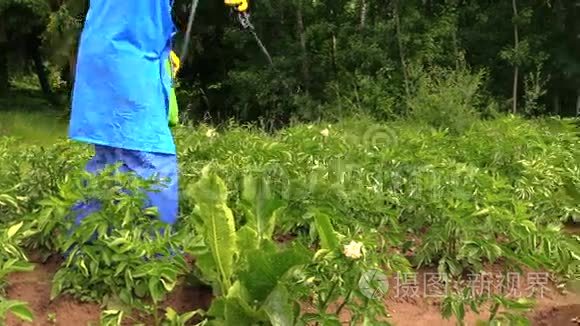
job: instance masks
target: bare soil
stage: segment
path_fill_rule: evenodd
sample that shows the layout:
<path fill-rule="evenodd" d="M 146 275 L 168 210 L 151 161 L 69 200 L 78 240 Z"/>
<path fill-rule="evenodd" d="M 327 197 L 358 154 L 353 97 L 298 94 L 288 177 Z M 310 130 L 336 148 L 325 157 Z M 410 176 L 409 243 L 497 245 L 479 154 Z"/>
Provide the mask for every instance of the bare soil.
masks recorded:
<path fill-rule="evenodd" d="M 58 325 L 69 326 L 98 325 L 101 308 L 98 304 L 81 303 L 66 295 L 50 302 L 51 281 L 60 264 L 59 260 L 51 259 L 45 263 L 38 263 L 34 271 L 26 273 L 15 273 L 9 277 L 8 298 L 22 300 L 28 302 L 35 315 L 35 321 L 32 325 Z M 391 315 L 390 321 L 395 325 L 425 325 L 434 326 L 455 325 L 455 319 L 445 320 L 440 315 L 440 297 L 427 295 L 433 293 L 426 281 L 429 277 L 431 271 L 423 270 L 404 283 L 393 278 L 389 280 L 390 289 L 389 294 L 385 299 L 385 303 Z M 580 293 L 563 294 L 551 283 L 545 287 L 539 297 L 536 293 L 537 303 L 536 308 L 529 316 L 533 324 L 539 326 L 580 325 L 573 322 L 574 318 L 580 318 Z M 168 299 L 165 305 L 173 307 L 178 312 L 192 311 L 200 308 L 207 309 L 212 299 L 212 294 L 205 288 L 196 288 L 183 285 L 175 290 Z M 489 316 L 483 311 L 479 316 L 471 312 L 466 315 L 466 325 L 474 325 L 478 319 L 485 319 Z M 19 321 L 10 315 L 7 326 L 30 325 Z M 518 286 L 520 293 L 526 289 L 525 278 L 523 278 Z M 144 320 L 145 325 L 152 325 L 151 321 Z M 344 318 L 348 319 L 348 312 L 344 310 Z"/>
<path fill-rule="evenodd" d="M 491 278 L 480 277 L 476 279 L 472 278 L 472 282 L 466 285 L 479 294 L 486 293 L 504 293 L 511 299 L 518 297 L 525 297 L 535 300 L 536 304 L 533 310 L 526 315 L 534 325 L 575 326 L 580 324 L 573 324 L 572 320 L 576 317 L 580 318 L 580 293 L 561 291 L 552 281 L 542 279 L 547 274 L 528 271 L 514 278 L 511 287 L 500 289 L 500 280 L 492 278 L 499 273 L 499 267 L 495 266 L 487 269 Z M 391 280 L 392 285 L 385 303 L 392 316 L 391 320 L 394 325 L 410 325 L 448 326 L 457 325 L 455 317 L 446 321 L 441 315 L 441 296 L 437 295 L 434 285 L 430 285 L 426 282 L 436 273 L 432 270 L 420 270 L 416 275 L 416 282 Z M 476 325 L 478 320 L 487 320 L 489 316 L 489 310 L 482 306 L 478 314 L 469 311 L 464 321 L 466 325 Z M 545 285 L 543 281 L 548 281 Z"/>
<path fill-rule="evenodd" d="M 540 312 L 536 315 L 534 319 L 535 325 L 541 326 L 562 325 L 569 325 L 573 326 L 580 325 L 580 304 L 565 305 L 567 306 L 552 307 Z"/>
<path fill-rule="evenodd" d="M 79 302 L 73 298 L 65 295 L 50 302 L 51 283 L 52 278 L 60 266 L 61 261 L 51 258 L 45 263 L 37 263 L 33 272 L 15 273 L 9 276 L 8 299 L 27 301 L 34 314 L 35 320 L 33 324 L 22 322 L 12 316 L 8 317 L 7 326 L 42 325 L 82 326 L 87 325 L 99 325 L 99 319 L 102 308 L 99 304 Z M 190 287 L 184 284 L 175 289 L 170 295 L 163 306 L 170 306 L 178 312 L 182 313 L 199 309 L 208 309 L 212 299 L 212 293 L 206 289 Z M 152 325 L 151 321 L 137 317 L 136 320 L 140 320 L 146 325 Z"/>

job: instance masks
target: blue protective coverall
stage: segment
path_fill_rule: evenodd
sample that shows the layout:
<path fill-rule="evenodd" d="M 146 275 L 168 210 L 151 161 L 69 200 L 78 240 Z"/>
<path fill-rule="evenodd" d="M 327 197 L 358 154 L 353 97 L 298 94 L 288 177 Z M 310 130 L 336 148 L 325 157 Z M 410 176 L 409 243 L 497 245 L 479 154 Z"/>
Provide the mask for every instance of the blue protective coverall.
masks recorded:
<path fill-rule="evenodd" d="M 171 0 L 90 0 L 90 6 L 80 40 L 75 81 L 72 98 L 72 110 L 68 137 L 75 140 L 95 145 L 95 155 L 86 167 L 89 172 L 96 173 L 108 165 L 121 163 L 121 172 L 131 171 L 144 178 L 156 175 L 160 178 L 170 178 L 170 183 L 159 192 L 148 194 L 149 201 L 148 205 L 157 207 L 162 221 L 171 224 L 177 219 L 178 207 L 178 175 L 176 149 L 168 122 L 169 97 L 172 79 L 167 63 L 171 47 L 171 39 L 175 30 L 171 15 Z M 84 203 L 75 208 L 81 218 L 99 207 L 94 203 Z"/>

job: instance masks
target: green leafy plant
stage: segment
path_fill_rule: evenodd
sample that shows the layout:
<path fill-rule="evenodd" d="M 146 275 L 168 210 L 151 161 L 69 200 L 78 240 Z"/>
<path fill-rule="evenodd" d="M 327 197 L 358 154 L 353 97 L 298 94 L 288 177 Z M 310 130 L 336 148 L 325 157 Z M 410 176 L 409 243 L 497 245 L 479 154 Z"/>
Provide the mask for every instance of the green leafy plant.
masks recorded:
<path fill-rule="evenodd" d="M 576 127 L 559 118 L 526 119 L 511 116 L 469 121 L 469 128 L 446 129 L 450 110 L 441 116 L 428 117 L 418 124 L 416 119 L 383 123 L 360 117 L 335 123 L 297 124 L 270 134 L 253 127 L 232 124 L 216 130 L 204 125 L 176 129 L 182 176 L 181 219 L 170 232 L 160 232 L 166 226 L 156 223 L 154 209 L 143 210 L 143 190 L 154 186 L 153 180 L 136 180 L 133 176 L 105 173 L 97 177 L 76 173 L 89 152 L 66 142 L 45 148 L 17 146 L 13 140 L 0 140 L 0 184 L 4 195 L 0 196 L 0 229 L 7 229 L 16 221 L 24 223 L 20 230 L 35 230 L 16 244 L 67 256 L 54 281 L 54 294 L 70 293 L 82 299 L 103 301 L 106 313 L 102 318 L 115 325 L 132 316 L 129 307 L 151 314 L 158 324 L 183 317 L 164 317 L 160 305 L 182 275 L 190 273 L 180 249 L 194 256 L 193 276 L 211 286 L 216 298 L 208 311 L 197 313 L 189 322 L 199 317 L 207 324 L 225 324 L 234 320 L 244 324 L 266 324 L 335 323 L 338 308 L 355 323 L 385 322 L 386 310 L 367 294 L 386 290 L 381 280 L 397 272 L 424 267 L 434 268 L 449 282 L 467 273 L 477 273 L 494 263 L 515 271 L 525 268 L 553 273 L 555 281 L 569 284 L 578 270 L 580 253 L 578 237 L 563 231 L 563 222 L 580 217 L 578 160 L 580 153 Z M 481 298 L 465 295 L 457 288 L 444 303 L 444 312 L 459 318 L 472 307 L 493 317 L 487 323 L 519 317 L 520 308 L 504 314 L 510 304 L 504 297 Z M 447 94 L 454 94 L 453 105 L 465 108 L 484 105 L 474 76 L 452 76 L 437 82 L 446 85 L 443 90 L 426 87 L 421 92 L 436 99 L 426 104 L 443 108 Z M 70 211 L 76 203 L 96 199 L 101 203 L 100 209 L 76 225 Z M 354 241 L 365 249 L 361 257 L 354 259 L 343 252 Z M 461 84 L 466 80 L 473 82 L 463 94 Z M 499 304 L 496 314 L 488 307 Z"/>
<path fill-rule="evenodd" d="M 447 319 L 452 316 L 455 316 L 459 325 L 465 325 L 464 319 L 468 309 L 476 313 L 480 314 L 481 307 L 486 303 L 490 305 L 489 312 L 489 316 L 487 320 L 478 320 L 476 325 L 502 325 L 506 323 L 510 325 L 530 325 L 529 321 L 524 315 L 529 312 L 533 306 L 533 302 L 524 298 L 515 300 L 509 299 L 501 295 L 474 295 L 469 287 L 466 287 L 453 294 L 446 296 L 441 306 L 442 316 Z M 503 307 L 502 311 L 498 310 Z"/>
<path fill-rule="evenodd" d="M 43 231 L 57 235 L 58 248 L 67 256 L 66 260 L 54 277 L 51 297 L 54 298 L 62 293 L 69 293 L 83 300 L 102 301 L 112 310 L 136 308 L 152 312 L 157 320 L 158 305 L 176 285 L 180 276 L 187 274 L 188 266 L 180 250 L 181 243 L 187 243 L 189 235 L 182 232 L 175 232 L 168 226 L 158 220 L 154 209 L 144 209 L 144 191 L 153 191 L 158 181 L 141 179 L 129 174 L 113 173 L 114 167 L 95 177 L 87 174 L 78 176 L 62 186 L 59 196 L 52 197 L 45 202 L 45 213 L 40 215 L 51 221 L 40 220 L 38 224 L 52 227 Z M 98 200 L 100 206 L 76 225 L 75 216 L 68 213 L 75 203 Z M 59 215 L 66 211 L 68 215 Z"/>
<path fill-rule="evenodd" d="M 0 296 L 0 325 L 3 325 L 3 321 L 8 314 L 9 313 L 13 314 L 20 319 L 27 322 L 32 322 L 34 319 L 34 317 L 28 306 L 26 302 L 15 300 L 7 300 Z"/>
<path fill-rule="evenodd" d="M 277 211 L 274 207 L 279 207 L 275 198 L 269 196 L 266 185 L 257 180 L 246 180 L 245 184 L 244 199 L 247 210 L 248 223 L 237 229 L 231 209 L 227 205 L 227 190 L 222 180 L 208 166 L 203 170 L 201 179 L 188 190 L 188 195 L 193 196 L 197 206 L 192 217 L 195 227 L 203 237 L 204 247 L 198 251 L 196 265 L 199 269 L 202 278 L 212 284 L 217 296 L 207 313 L 207 325 L 228 325 L 232 323 L 239 325 L 252 325 L 265 322 L 274 325 L 294 325 L 299 310 L 297 302 L 293 299 L 283 281 L 292 269 L 308 262 L 310 258 L 309 251 L 296 245 L 280 249 L 271 239 Z"/>
<path fill-rule="evenodd" d="M 162 326 L 184 326 L 188 325 L 188 322 L 197 315 L 203 313 L 200 311 L 192 311 L 181 314 L 178 314 L 172 307 L 166 308 L 165 318 L 162 323 Z"/>
<path fill-rule="evenodd" d="M 27 258 L 19 246 L 22 238 L 30 235 L 30 231 L 23 227 L 23 221 L 9 226 L 4 229 L 0 228 L 0 324 L 3 324 L 9 312 L 24 321 L 32 322 L 34 318 L 32 313 L 28 307 L 27 303 L 19 300 L 10 300 L 5 298 L 4 288 L 7 276 L 11 273 L 16 272 L 24 272 L 33 270 L 34 266 L 28 262 Z"/>
<path fill-rule="evenodd" d="M 466 130 L 477 121 L 478 110 L 485 109 L 480 106 L 485 105 L 481 92 L 484 76 L 483 72 L 472 73 L 466 69 L 447 71 L 443 69 L 434 69 L 434 71 L 423 74 L 419 79 L 416 93 L 406 101 L 410 111 L 409 115 L 416 121 L 422 121 L 433 127 L 440 129 L 447 129 L 454 133 L 460 133 Z"/>
<path fill-rule="evenodd" d="M 387 276 L 380 266 L 373 247 L 358 241 L 352 240 L 348 243 L 344 243 L 348 237 L 337 233 L 332 225 L 330 216 L 322 212 L 315 212 L 316 229 L 320 238 L 320 248 L 316 253 L 312 262 L 295 274 L 296 288 L 303 301 L 312 303 L 314 312 L 307 313 L 302 316 L 301 321 L 306 324 L 327 325 L 342 325 L 345 321 L 339 319 L 342 312 L 350 311 L 348 325 L 370 324 L 375 325 L 390 325 L 386 320 L 388 313 L 384 305 L 383 301 L 389 290 L 389 286 Z"/>
<path fill-rule="evenodd" d="M 56 313 L 49 313 L 47 316 L 47 321 L 52 324 L 56 324 L 57 322 L 57 317 Z"/>

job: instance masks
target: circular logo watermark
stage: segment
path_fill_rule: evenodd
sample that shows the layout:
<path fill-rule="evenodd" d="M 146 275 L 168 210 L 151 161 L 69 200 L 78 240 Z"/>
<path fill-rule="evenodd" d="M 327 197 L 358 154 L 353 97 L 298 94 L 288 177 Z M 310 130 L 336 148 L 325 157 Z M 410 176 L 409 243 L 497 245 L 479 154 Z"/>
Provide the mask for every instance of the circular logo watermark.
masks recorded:
<path fill-rule="evenodd" d="M 389 284 L 387 276 L 381 270 L 377 269 L 370 269 L 362 274 L 358 284 L 359 288 L 364 296 L 370 299 L 375 299 L 383 297 L 388 293 L 389 289 Z"/>
<path fill-rule="evenodd" d="M 393 129 L 388 126 L 382 125 L 376 125 L 368 128 L 365 132 L 362 137 L 362 141 L 364 146 L 375 147 L 379 148 L 382 147 L 393 146 L 397 144 L 398 138 L 397 134 Z"/>

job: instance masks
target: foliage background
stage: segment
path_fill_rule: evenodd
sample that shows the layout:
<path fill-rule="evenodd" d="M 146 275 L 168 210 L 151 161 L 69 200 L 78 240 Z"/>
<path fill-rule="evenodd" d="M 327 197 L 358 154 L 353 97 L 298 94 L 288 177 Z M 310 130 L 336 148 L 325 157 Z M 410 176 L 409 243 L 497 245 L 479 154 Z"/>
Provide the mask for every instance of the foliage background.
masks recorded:
<path fill-rule="evenodd" d="M 201 121 L 222 122 L 234 117 L 240 121 L 266 121 L 275 126 L 295 118 L 310 120 L 344 115 L 353 111 L 365 111 L 378 118 L 389 118 L 413 110 L 405 99 L 417 92 L 418 82 L 438 68 L 468 68 L 476 72 L 484 71 L 483 88 L 494 100 L 499 111 L 514 111 L 530 115 L 547 114 L 574 116 L 580 111 L 580 61 L 579 57 L 580 9 L 574 1 L 553 0 L 473 1 L 447 0 L 345 0 L 325 1 L 303 0 L 281 1 L 260 0 L 251 3 L 251 16 L 258 33 L 274 57 L 275 69 L 270 68 L 251 35 L 240 28 L 235 16 L 219 1 L 201 1 L 196 15 L 190 52 L 179 76 L 179 99 L 183 115 Z M 18 76 L 35 71 L 46 96 L 54 102 L 67 103 L 73 77 L 77 42 L 89 1 L 65 0 L 0 0 L 0 91 L 6 91 Z M 183 31 L 189 10 L 189 0 L 176 0 L 174 6 L 176 26 Z M 176 51 L 181 48 L 183 33 L 179 33 L 175 40 Z"/>

